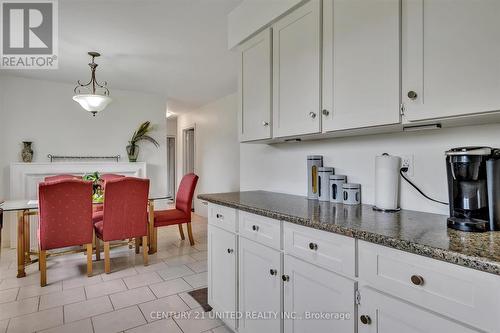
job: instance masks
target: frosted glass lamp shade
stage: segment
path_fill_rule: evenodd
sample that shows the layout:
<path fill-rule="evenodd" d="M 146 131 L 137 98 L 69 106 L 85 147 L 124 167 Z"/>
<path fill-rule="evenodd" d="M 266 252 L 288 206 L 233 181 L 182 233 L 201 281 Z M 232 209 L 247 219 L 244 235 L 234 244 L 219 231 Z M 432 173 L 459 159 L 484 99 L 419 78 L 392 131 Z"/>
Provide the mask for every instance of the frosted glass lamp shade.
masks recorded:
<path fill-rule="evenodd" d="M 87 111 L 92 112 L 95 116 L 95 113 L 102 111 L 112 102 L 112 99 L 108 96 L 93 94 L 81 94 L 73 96 L 73 100 L 79 103 L 81 107 Z"/>

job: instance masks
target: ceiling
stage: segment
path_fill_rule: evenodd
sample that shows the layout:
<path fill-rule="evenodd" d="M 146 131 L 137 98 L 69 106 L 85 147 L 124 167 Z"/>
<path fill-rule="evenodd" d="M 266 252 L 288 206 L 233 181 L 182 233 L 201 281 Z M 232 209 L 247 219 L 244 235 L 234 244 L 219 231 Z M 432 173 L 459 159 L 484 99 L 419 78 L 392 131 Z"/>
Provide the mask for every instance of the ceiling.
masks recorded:
<path fill-rule="evenodd" d="M 176 111 L 195 108 L 235 91 L 237 86 L 236 74 L 237 70 L 236 53 L 227 50 L 227 14 L 241 2 L 241 0 L 59 0 L 59 70 L 2 70 L 3 74 L 72 83 L 79 79 L 83 81 L 88 80 L 90 76 L 88 51 L 98 51 L 103 55 L 95 61 L 99 64 L 96 77 L 100 81 L 107 81 L 112 96 L 113 89 L 121 89 L 146 92 L 165 96 L 169 102 L 169 109 Z"/>

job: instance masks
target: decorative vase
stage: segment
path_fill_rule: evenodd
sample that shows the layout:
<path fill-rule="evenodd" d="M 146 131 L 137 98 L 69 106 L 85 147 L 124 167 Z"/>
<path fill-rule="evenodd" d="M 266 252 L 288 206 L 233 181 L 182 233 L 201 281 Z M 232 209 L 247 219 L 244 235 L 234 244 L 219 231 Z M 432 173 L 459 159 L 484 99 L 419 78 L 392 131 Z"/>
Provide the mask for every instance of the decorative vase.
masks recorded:
<path fill-rule="evenodd" d="M 129 162 L 136 162 L 138 157 L 139 151 L 139 146 L 135 144 L 131 143 L 126 148 L 128 156 Z"/>
<path fill-rule="evenodd" d="M 33 159 L 33 153 L 32 146 L 32 142 L 28 142 L 27 141 L 23 142 L 23 144 L 24 146 L 21 153 L 22 159 L 23 162 L 27 163 L 31 163 Z"/>

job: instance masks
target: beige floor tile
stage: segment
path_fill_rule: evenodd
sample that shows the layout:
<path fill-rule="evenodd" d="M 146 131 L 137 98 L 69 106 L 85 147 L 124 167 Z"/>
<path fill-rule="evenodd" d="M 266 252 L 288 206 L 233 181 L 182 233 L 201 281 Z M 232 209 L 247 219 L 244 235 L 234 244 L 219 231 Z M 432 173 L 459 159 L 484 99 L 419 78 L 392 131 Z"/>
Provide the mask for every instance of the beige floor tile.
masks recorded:
<path fill-rule="evenodd" d="M 189 255 L 182 255 L 180 256 L 170 257 L 165 259 L 165 261 L 169 266 L 182 265 L 188 264 L 197 261 Z"/>
<path fill-rule="evenodd" d="M 196 262 L 188 264 L 187 265 L 190 269 L 197 273 L 206 272 L 208 268 L 207 261 L 208 260 L 201 260 Z"/>
<path fill-rule="evenodd" d="M 184 292 L 177 295 L 189 306 L 190 309 L 200 308 L 200 304 L 190 295 L 186 292 Z"/>
<path fill-rule="evenodd" d="M 167 267 L 163 270 L 156 272 L 165 280 L 169 280 L 182 277 L 185 276 L 194 274 L 195 272 L 189 268 L 185 265 L 180 265 L 178 266 L 169 266 Z"/>
<path fill-rule="evenodd" d="M 126 333 L 183 333 L 174 321 L 168 319 L 166 320 L 161 320 L 151 323 L 126 331 Z"/>
<path fill-rule="evenodd" d="M 18 278 L 15 276 L 3 279 L 0 283 L 0 290 L 2 290 L 25 286 L 39 284 L 40 280 L 39 274 L 38 272 L 31 275 L 27 275 L 26 277 L 22 278 Z"/>
<path fill-rule="evenodd" d="M 150 286 L 151 289 L 156 296 L 156 297 L 160 298 L 171 295 L 186 291 L 193 289 L 188 283 L 181 278 L 175 279 L 151 285 Z"/>
<path fill-rule="evenodd" d="M 156 283 L 160 282 L 162 280 L 159 275 L 155 272 L 147 272 L 147 273 L 135 275 L 135 276 L 128 277 L 123 279 L 128 288 L 131 289 Z"/>
<path fill-rule="evenodd" d="M 63 314 L 62 307 L 57 307 L 59 308 L 55 308 L 34 313 L 18 317 L 11 319 L 8 328 L 7 333 L 27 333 L 32 332 L 39 331 L 50 328 L 59 326 L 63 324 Z"/>
<path fill-rule="evenodd" d="M 94 298 L 84 301 L 67 305 L 64 306 L 64 318 L 66 323 L 76 321 L 105 313 L 110 312 L 114 310 L 110 300 L 108 296 L 101 296 L 103 297 Z"/>
<path fill-rule="evenodd" d="M 107 274 L 105 273 L 100 275 L 103 281 L 108 281 L 120 278 L 122 278 L 136 275 L 138 274 L 137 270 L 133 267 L 112 271 L 111 273 Z"/>
<path fill-rule="evenodd" d="M 0 291 L 0 304 L 3 303 L 15 301 L 17 297 L 19 290 L 19 288 L 11 288 L 13 289 L 8 289 Z"/>
<path fill-rule="evenodd" d="M 141 312 L 137 306 L 133 306 L 131 307 L 122 309 L 108 313 L 97 316 L 92 318 L 95 333 L 110 333 L 119 332 L 145 324 L 146 322 Z"/>
<path fill-rule="evenodd" d="M 19 292 L 18 299 L 30 298 L 31 297 L 39 296 L 55 292 L 60 292 L 62 289 L 62 284 L 63 283 L 60 282 L 52 284 L 42 287 L 38 284 L 22 287 L 20 288 Z"/>
<path fill-rule="evenodd" d="M 102 296 L 107 295 L 126 290 L 127 288 L 123 281 L 120 279 L 115 280 L 103 282 L 85 287 L 86 294 L 88 299 Z"/>
<path fill-rule="evenodd" d="M 207 272 L 204 272 L 200 273 L 188 276 L 184 276 L 183 279 L 187 282 L 194 288 L 199 288 L 207 286 Z"/>
<path fill-rule="evenodd" d="M 207 243 L 198 243 L 193 246 L 199 251 L 207 251 Z"/>
<path fill-rule="evenodd" d="M 184 333 L 198 333 L 207 331 L 222 325 L 222 322 L 218 319 L 210 318 L 210 313 L 205 313 L 202 308 L 199 308 L 191 310 L 182 316 L 174 317 L 174 319 Z"/>
<path fill-rule="evenodd" d="M 149 323 L 156 320 L 168 318 L 171 314 L 186 311 L 190 309 L 182 299 L 177 295 L 174 295 L 162 298 L 150 302 L 144 303 L 139 305 L 139 307 Z"/>
<path fill-rule="evenodd" d="M 100 274 L 89 277 L 85 275 L 78 277 L 77 277 L 70 279 L 64 280 L 62 283 L 63 290 L 66 290 L 78 287 L 82 287 L 91 285 L 96 284 L 102 282 L 102 279 Z"/>
<path fill-rule="evenodd" d="M 64 305 L 83 301 L 86 299 L 85 292 L 83 287 L 78 287 L 80 288 L 75 288 L 59 292 L 44 295 L 40 297 L 40 301 L 39 310 L 44 310 L 46 309 Z"/>
<path fill-rule="evenodd" d="M 93 329 L 92 325 L 91 320 L 89 317 L 88 319 L 86 319 L 70 323 L 60 326 L 46 330 L 41 331 L 38 333 L 93 333 Z"/>
<path fill-rule="evenodd" d="M 147 287 L 142 287 L 113 294 L 109 296 L 114 307 L 116 309 L 124 308 L 129 306 L 146 302 L 156 299 L 156 298 L 150 289 L 146 286 Z"/>
<path fill-rule="evenodd" d="M 194 259 L 198 261 L 201 260 L 207 260 L 208 254 L 207 256 L 207 251 L 202 251 L 198 252 L 190 254 L 190 256 L 194 258 Z"/>
<path fill-rule="evenodd" d="M 4 333 L 6 332 L 9 321 L 9 319 L 4 319 L 6 320 L 1 320 L 0 323 L 0 333 Z"/>
<path fill-rule="evenodd" d="M 35 297 L 31 298 L 25 299 L 18 301 L 0 304 L 0 320 L 6 319 L 31 313 L 36 312 L 38 309 L 39 297 Z"/>
<path fill-rule="evenodd" d="M 155 258 L 154 260 L 157 262 L 150 261 L 149 265 L 147 266 L 139 265 L 135 266 L 135 269 L 141 274 L 149 272 L 155 272 L 160 271 L 167 268 L 168 267 L 164 262 L 159 259 Z"/>

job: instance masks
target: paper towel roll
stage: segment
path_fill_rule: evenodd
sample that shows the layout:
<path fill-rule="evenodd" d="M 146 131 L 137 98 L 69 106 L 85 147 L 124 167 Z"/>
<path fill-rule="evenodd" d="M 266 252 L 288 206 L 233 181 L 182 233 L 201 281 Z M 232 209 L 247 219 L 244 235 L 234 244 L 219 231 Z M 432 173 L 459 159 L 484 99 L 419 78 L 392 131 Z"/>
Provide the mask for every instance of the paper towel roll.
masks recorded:
<path fill-rule="evenodd" d="M 399 172 L 401 161 L 400 157 L 384 154 L 381 156 L 376 156 L 375 163 L 375 207 L 384 210 L 395 210 L 399 208 Z"/>

